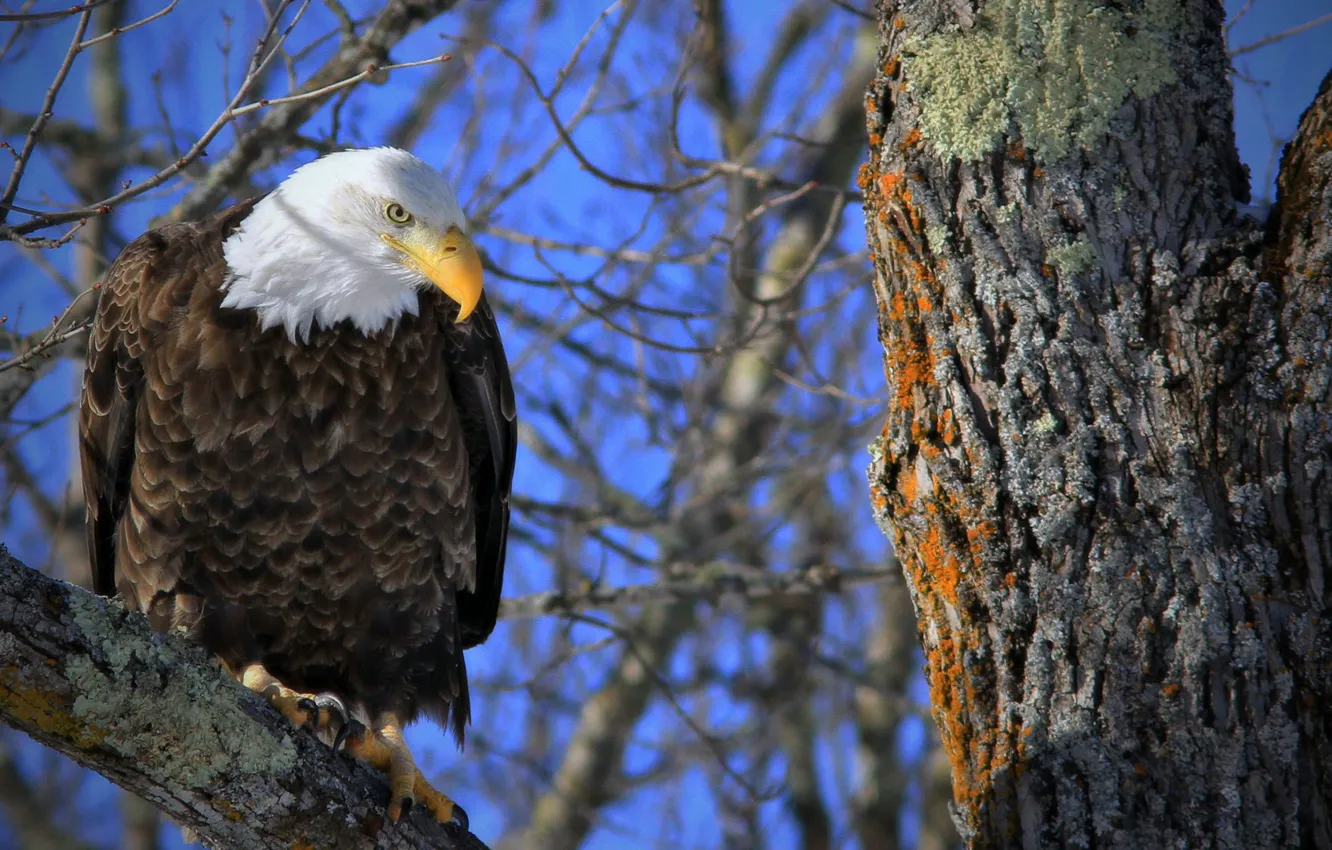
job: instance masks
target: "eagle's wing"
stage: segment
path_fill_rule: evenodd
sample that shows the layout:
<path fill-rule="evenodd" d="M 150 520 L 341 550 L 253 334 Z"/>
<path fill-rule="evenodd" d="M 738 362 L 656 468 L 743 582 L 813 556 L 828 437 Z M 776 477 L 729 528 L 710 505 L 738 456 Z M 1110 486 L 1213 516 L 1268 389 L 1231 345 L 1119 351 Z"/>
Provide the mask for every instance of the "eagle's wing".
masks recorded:
<path fill-rule="evenodd" d="M 143 359 L 150 354 L 151 335 L 180 317 L 198 280 L 221 272 L 222 241 L 251 210 L 257 198 L 233 206 L 202 222 L 170 225 L 144 233 L 122 251 L 103 278 L 98 307 L 90 331 L 80 410 L 80 461 L 86 505 L 86 533 L 95 591 L 108 596 L 117 592 L 117 572 L 115 557 L 117 527 L 125 510 L 135 458 L 136 418 L 144 384 Z"/>
<path fill-rule="evenodd" d="M 136 408 L 144 379 L 140 361 L 142 341 L 138 305 L 140 291 L 153 285 L 162 245 L 148 233 L 127 246 L 108 271 L 103 282 L 95 318 L 90 331 L 80 410 L 81 471 L 86 503 L 86 534 L 95 591 L 106 596 L 114 595 L 116 588 L 114 557 L 116 526 L 125 506 L 134 453 Z"/>
<path fill-rule="evenodd" d="M 502 588 L 510 510 L 509 502 L 517 441 L 516 403 L 509 368 L 494 315 L 483 295 L 473 314 L 462 324 L 445 323 L 445 332 L 449 340 L 449 383 L 462 423 L 469 462 L 469 474 L 477 541 L 476 580 L 475 591 L 462 591 L 458 600 L 464 649 L 482 643 L 495 627 Z"/>

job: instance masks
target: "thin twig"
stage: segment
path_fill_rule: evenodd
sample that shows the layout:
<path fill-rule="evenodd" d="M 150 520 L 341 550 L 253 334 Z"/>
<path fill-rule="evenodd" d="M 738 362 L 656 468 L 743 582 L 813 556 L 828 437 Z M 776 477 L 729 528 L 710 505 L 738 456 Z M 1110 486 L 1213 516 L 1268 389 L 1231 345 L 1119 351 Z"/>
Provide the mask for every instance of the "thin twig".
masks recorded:
<path fill-rule="evenodd" d="M 758 599 L 787 594 L 839 593 L 854 587 L 901 580 L 901 569 L 845 570 L 828 566 L 818 566 L 785 572 L 772 572 L 721 566 L 717 569 L 694 567 L 678 567 L 668 572 L 676 577 L 650 583 L 618 587 L 591 586 L 577 591 L 552 591 L 502 599 L 500 618 L 511 619 L 568 614 L 597 609 L 613 609 L 691 599 L 710 599 L 719 601 L 730 596 Z"/>
<path fill-rule="evenodd" d="M 1328 13 L 1319 17 L 1276 34 L 1271 35 L 1230 51 L 1230 56 L 1233 57 L 1252 52 L 1327 23 L 1332 22 L 1332 13 Z"/>

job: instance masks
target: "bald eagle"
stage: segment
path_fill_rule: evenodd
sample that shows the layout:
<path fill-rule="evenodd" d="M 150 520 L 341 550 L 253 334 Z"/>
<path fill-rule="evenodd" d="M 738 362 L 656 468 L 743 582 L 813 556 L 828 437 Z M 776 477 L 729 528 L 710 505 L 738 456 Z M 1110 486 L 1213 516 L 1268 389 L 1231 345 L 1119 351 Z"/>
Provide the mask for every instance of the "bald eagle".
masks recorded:
<path fill-rule="evenodd" d="M 272 192 L 198 222 L 166 225 L 129 243 L 106 274 L 90 336 L 80 409 L 81 464 L 87 509 L 87 534 L 95 588 L 144 613 L 159 631 L 179 630 L 218 656 L 229 671 L 289 717 L 389 774 L 393 821 L 416 800 L 441 820 L 466 823 L 465 812 L 423 779 L 403 741 L 402 728 L 423 713 L 451 727 L 460 747 L 471 710 L 463 651 L 484 641 L 495 627 L 502 584 L 516 443 L 515 398 L 495 317 L 482 292 L 482 265 L 451 187 L 438 172 L 405 150 L 379 148 L 331 153 L 297 169 Z"/>

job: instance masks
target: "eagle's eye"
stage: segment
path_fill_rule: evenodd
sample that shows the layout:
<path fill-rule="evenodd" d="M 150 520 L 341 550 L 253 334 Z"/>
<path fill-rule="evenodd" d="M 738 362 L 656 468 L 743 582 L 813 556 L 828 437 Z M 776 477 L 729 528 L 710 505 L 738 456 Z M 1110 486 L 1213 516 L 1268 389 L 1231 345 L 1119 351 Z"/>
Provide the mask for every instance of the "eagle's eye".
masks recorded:
<path fill-rule="evenodd" d="M 400 204 L 396 202 L 391 202 L 385 205 L 384 211 L 386 218 L 391 222 L 395 224 L 404 225 L 412 221 L 413 216 Z"/>

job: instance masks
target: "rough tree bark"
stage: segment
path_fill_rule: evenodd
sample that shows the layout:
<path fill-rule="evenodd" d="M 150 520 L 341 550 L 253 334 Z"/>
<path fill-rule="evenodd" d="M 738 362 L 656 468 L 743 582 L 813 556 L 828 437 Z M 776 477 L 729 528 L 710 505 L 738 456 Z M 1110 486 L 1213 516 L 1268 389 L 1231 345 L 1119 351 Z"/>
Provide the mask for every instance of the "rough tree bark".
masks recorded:
<path fill-rule="evenodd" d="M 970 847 L 1329 847 L 1332 749 L 1332 633 L 1324 616 L 1326 559 L 1332 558 L 1332 487 L 1328 487 L 1332 232 L 1332 76 L 1326 81 L 1285 155 L 1277 205 L 1264 224 L 1237 211 L 1248 190 L 1235 148 L 1222 4 L 1214 0 L 882 2 L 880 68 L 867 102 L 872 154 L 860 177 L 874 265 L 890 412 L 869 471 L 875 514 L 895 545 L 913 596 L 936 720 L 952 766 L 957 823 Z"/>
<path fill-rule="evenodd" d="M 154 633 L 145 618 L 113 602 L 25 567 L 0 546 L 0 722 L 11 725 L 153 803 L 178 823 L 193 829 L 206 846 L 239 850 L 260 850 L 271 847 L 406 850 L 485 848 L 475 837 L 436 823 L 422 810 L 394 825 L 383 814 L 390 793 L 385 778 L 348 756 L 335 753 L 307 732 L 295 727 L 257 696 L 234 682 L 200 649 L 176 637 Z"/>

